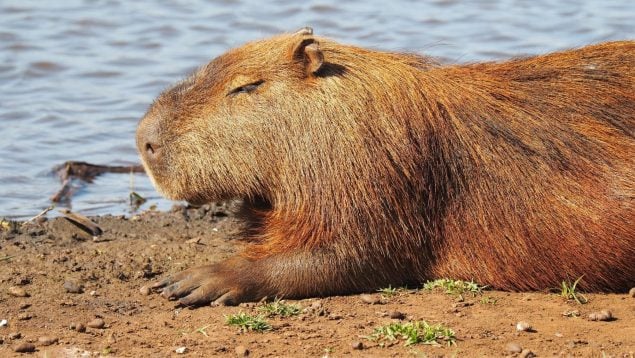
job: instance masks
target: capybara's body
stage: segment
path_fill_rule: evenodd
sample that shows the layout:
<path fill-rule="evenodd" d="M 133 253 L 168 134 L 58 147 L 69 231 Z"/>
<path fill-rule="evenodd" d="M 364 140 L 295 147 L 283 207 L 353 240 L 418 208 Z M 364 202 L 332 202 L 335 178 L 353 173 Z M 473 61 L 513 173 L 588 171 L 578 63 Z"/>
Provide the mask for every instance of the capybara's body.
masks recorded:
<path fill-rule="evenodd" d="M 167 197 L 198 202 L 242 197 L 251 243 L 243 254 L 212 266 L 193 268 L 158 283 L 166 297 L 179 298 L 184 304 L 235 303 L 267 297 L 305 297 L 368 291 L 391 285 L 417 284 L 432 278 L 470 279 L 500 290 L 538 290 L 556 287 L 564 280 L 581 279 L 585 291 L 621 291 L 635 284 L 635 41 L 606 43 L 542 56 L 492 63 L 440 66 L 426 57 L 368 50 L 314 37 L 309 29 L 249 44 L 220 56 L 159 97 L 139 125 L 137 141 L 148 174 Z"/>

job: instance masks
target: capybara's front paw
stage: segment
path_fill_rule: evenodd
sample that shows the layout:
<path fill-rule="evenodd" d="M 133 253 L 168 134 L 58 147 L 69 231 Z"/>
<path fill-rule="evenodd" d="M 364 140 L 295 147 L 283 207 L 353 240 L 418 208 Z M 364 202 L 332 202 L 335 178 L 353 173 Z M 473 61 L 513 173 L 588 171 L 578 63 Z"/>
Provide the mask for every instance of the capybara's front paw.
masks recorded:
<path fill-rule="evenodd" d="M 209 265 L 191 268 L 168 277 L 153 285 L 152 287 L 160 292 L 163 297 L 172 300 L 178 300 L 181 305 L 188 306 L 199 306 L 208 304 L 229 305 L 235 305 L 242 302 L 252 300 L 255 298 L 248 294 L 249 290 L 245 287 L 241 287 L 241 280 L 236 280 L 232 278 L 223 265 Z"/>

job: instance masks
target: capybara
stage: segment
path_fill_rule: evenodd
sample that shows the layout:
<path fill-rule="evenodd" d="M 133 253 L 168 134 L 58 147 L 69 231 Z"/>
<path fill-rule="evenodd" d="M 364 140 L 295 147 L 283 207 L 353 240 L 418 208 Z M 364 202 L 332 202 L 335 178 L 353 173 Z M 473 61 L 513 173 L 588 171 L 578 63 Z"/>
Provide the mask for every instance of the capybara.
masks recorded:
<path fill-rule="evenodd" d="M 188 269 L 153 285 L 167 298 L 180 300 L 183 305 L 230 304 L 276 297 L 297 298 L 369 291 L 388 286 L 417 285 L 426 280 L 443 277 L 471 280 L 500 290 L 540 290 L 559 286 L 563 280 L 581 278 L 583 290 L 621 292 L 635 284 L 635 41 L 610 42 L 541 56 L 498 62 L 440 66 L 435 60 L 418 55 L 369 50 L 314 36 L 310 27 L 299 31 L 247 44 L 221 55 L 158 97 L 139 124 L 136 140 L 146 170 L 160 192 L 169 198 L 199 203 L 240 198 L 246 225 L 245 236 L 250 242 L 243 253 L 216 264 Z"/>

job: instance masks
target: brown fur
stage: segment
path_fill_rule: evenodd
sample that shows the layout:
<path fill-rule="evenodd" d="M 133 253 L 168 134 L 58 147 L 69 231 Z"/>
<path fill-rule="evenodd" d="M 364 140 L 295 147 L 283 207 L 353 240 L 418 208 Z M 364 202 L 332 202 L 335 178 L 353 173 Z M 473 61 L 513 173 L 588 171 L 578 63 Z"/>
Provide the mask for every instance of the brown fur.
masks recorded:
<path fill-rule="evenodd" d="M 500 290 L 532 290 L 556 287 L 563 280 L 583 276 L 583 288 L 592 291 L 622 291 L 635 284 L 635 41 L 607 43 L 536 57 L 480 64 L 440 66 L 426 57 L 375 51 L 341 44 L 303 32 L 250 43 L 220 56 L 157 99 L 140 124 L 137 139 L 147 172 L 165 196 L 197 202 L 243 197 L 249 229 L 246 235 L 255 241 L 243 255 L 219 264 L 187 271 L 159 283 L 168 297 L 180 297 L 185 304 L 198 304 L 217 299 L 234 303 L 269 296 L 299 297 L 357 292 L 390 285 L 416 284 L 435 277 L 472 279 Z M 229 94 L 236 87 L 261 81 L 252 92 Z"/>

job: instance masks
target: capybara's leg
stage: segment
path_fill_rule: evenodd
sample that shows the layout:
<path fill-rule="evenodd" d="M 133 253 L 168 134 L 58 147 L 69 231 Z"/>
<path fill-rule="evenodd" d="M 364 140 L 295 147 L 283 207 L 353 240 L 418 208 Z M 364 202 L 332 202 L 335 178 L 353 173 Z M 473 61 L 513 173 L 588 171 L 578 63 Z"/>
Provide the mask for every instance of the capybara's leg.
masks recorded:
<path fill-rule="evenodd" d="M 390 284 L 401 285 L 410 283 L 400 278 L 400 273 L 393 267 L 361 260 L 357 257 L 336 249 L 329 250 L 301 251 L 276 254 L 260 259 L 245 258 L 237 256 L 217 264 L 192 268 L 167 278 L 152 287 L 160 289 L 163 296 L 169 299 L 178 299 L 181 304 L 188 306 L 196 306 L 211 303 L 234 305 L 244 302 L 260 300 L 265 297 L 274 298 L 296 298 L 320 296 L 364 291 Z M 409 271 L 405 268 L 401 268 L 401 274 Z"/>

